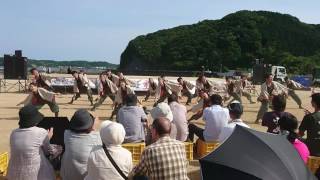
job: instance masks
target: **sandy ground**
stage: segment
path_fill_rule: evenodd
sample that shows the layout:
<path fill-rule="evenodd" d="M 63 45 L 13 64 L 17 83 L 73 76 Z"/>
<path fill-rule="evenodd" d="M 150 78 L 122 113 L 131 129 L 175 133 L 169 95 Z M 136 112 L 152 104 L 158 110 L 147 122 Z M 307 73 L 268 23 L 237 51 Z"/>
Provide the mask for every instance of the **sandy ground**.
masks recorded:
<path fill-rule="evenodd" d="M 18 112 L 20 107 L 16 106 L 16 104 L 24 99 L 28 94 L 16 93 L 0 93 L 0 152 L 9 151 L 9 140 L 10 134 L 12 130 L 18 127 Z M 89 110 L 91 107 L 89 103 L 85 94 L 77 101 L 70 105 L 66 103 L 70 101 L 72 94 L 67 94 L 65 95 L 61 95 L 57 97 L 57 101 L 59 105 L 60 109 L 60 116 L 66 116 L 70 119 L 73 114 L 76 110 L 80 108 L 84 108 Z M 262 131 L 266 131 L 266 128 L 259 125 L 253 123 L 255 119 L 260 103 L 253 104 L 249 104 L 247 100 L 243 96 L 244 106 L 244 114 L 242 118 L 248 125 L 257 130 Z M 111 102 L 108 98 L 108 100 L 94 112 L 91 112 L 96 116 L 98 116 L 100 120 L 104 120 L 109 119 L 111 111 Z M 301 121 L 304 115 L 304 111 L 301 109 L 299 109 L 295 102 L 289 97 L 287 105 L 287 111 L 293 114 Z M 310 103 L 310 99 L 311 91 L 297 91 L 297 94 L 302 98 L 303 106 L 307 109 L 312 110 Z M 40 111 L 47 116 L 53 116 L 48 106 L 44 106 Z M 155 99 L 151 98 L 150 97 L 149 102 L 143 102 L 143 105 L 148 107 L 150 109 Z M 194 166 L 191 166 L 189 171 L 193 171 L 197 174 L 199 173 L 198 168 L 196 163 Z M 200 120 L 195 122 L 197 124 L 203 126 L 203 121 Z M 196 104 L 196 99 L 193 99 L 193 104 Z M 141 95 L 138 99 L 144 99 Z M 97 123 L 96 127 L 99 128 L 99 123 Z M 256 101 L 256 96 L 252 98 Z M 190 112 L 188 115 L 189 116 L 193 115 Z M 196 78 L 187 78 L 193 80 Z M 184 98 L 182 102 L 187 101 Z M 191 106 L 186 107 L 189 109 Z"/>

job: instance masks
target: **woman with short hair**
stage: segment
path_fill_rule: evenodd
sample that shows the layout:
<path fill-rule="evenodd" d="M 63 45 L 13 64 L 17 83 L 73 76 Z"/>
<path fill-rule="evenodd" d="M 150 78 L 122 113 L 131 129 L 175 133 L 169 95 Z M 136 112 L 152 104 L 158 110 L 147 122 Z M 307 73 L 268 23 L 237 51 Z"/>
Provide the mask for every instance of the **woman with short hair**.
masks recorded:
<path fill-rule="evenodd" d="M 87 110 L 81 109 L 75 112 L 70 122 L 70 130 L 66 130 L 64 134 L 64 138 L 65 150 L 62 160 L 61 167 L 61 175 L 62 179 L 67 180 L 79 180 L 84 179 L 87 173 L 87 163 L 89 155 L 93 148 L 102 144 L 100 136 L 98 132 L 95 132 L 93 128 L 95 119 Z"/>

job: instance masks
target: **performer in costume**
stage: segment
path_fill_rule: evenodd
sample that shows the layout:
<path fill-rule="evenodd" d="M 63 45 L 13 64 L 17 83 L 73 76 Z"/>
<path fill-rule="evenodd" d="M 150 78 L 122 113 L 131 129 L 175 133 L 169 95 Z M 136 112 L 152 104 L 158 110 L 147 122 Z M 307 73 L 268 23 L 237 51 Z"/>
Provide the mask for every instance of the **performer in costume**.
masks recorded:
<path fill-rule="evenodd" d="M 202 73 L 197 79 L 196 82 L 196 92 L 199 92 L 201 90 L 205 91 L 208 95 L 217 94 L 218 94 L 226 89 L 224 85 L 207 79 Z"/>
<path fill-rule="evenodd" d="M 46 90 L 45 88 L 39 87 L 38 87 L 36 83 L 32 82 L 29 86 L 30 93 L 25 100 L 17 104 L 17 106 L 22 105 L 20 104 L 26 105 L 31 104 L 35 106 L 39 109 L 40 109 L 46 104 L 49 106 L 51 111 L 55 114 L 55 117 L 58 117 L 59 111 L 59 107 L 55 100 L 55 96 L 59 94 Z"/>
<path fill-rule="evenodd" d="M 149 97 L 152 95 L 154 95 L 155 97 L 158 85 L 153 79 L 154 78 L 149 78 L 148 83 L 149 85 L 147 93 L 145 98 L 144 101 L 148 101 Z"/>
<path fill-rule="evenodd" d="M 238 90 L 235 80 L 234 82 L 231 78 L 232 77 L 226 77 L 226 90 L 228 95 L 229 96 L 225 98 L 225 101 L 229 100 L 231 96 L 233 99 L 229 102 L 233 102 L 235 100 L 240 101 L 238 102 L 242 103 L 241 98 L 240 92 L 236 90 Z"/>
<path fill-rule="evenodd" d="M 290 78 L 286 77 L 285 80 L 286 85 L 288 89 L 288 96 L 291 96 L 294 101 L 296 102 L 300 109 L 303 109 L 302 104 L 302 102 L 300 98 L 295 92 L 296 89 L 304 89 L 305 87 L 301 85 L 301 84 L 289 79 Z"/>
<path fill-rule="evenodd" d="M 180 85 L 182 86 L 181 95 L 186 96 L 188 98 L 186 104 L 187 105 L 189 105 L 190 104 L 192 99 L 194 96 L 193 92 L 192 94 L 192 89 L 195 88 L 195 85 L 194 85 L 188 81 L 185 80 L 181 77 L 180 76 L 177 80 Z"/>
<path fill-rule="evenodd" d="M 252 97 L 250 93 L 249 91 L 248 93 L 248 89 L 252 87 L 251 83 L 247 80 L 247 76 L 245 75 L 241 75 L 241 81 L 240 79 L 239 83 L 236 83 L 237 85 L 238 90 L 236 91 L 239 91 L 240 95 L 246 97 L 251 104 L 252 104 L 256 103 L 252 100 Z"/>
<path fill-rule="evenodd" d="M 127 85 L 131 86 L 129 87 L 135 86 L 135 82 L 131 80 L 130 80 L 124 76 L 122 72 L 118 72 L 118 79 L 119 77 L 117 86 L 120 87 L 120 85 L 119 81 L 125 81 Z"/>
<path fill-rule="evenodd" d="M 199 92 L 199 97 L 201 98 L 200 101 L 189 110 L 188 111 L 188 112 L 192 111 L 191 112 L 195 113 L 195 114 L 191 116 L 191 118 L 187 121 L 196 120 L 197 120 L 202 117 L 203 113 L 203 110 L 208 107 L 210 107 L 210 98 L 209 96 L 205 91 L 201 90 Z"/>
<path fill-rule="evenodd" d="M 111 81 L 107 78 L 106 73 L 101 73 L 99 76 L 99 81 L 98 88 L 99 96 L 100 96 L 97 102 L 96 102 L 91 110 L 93 111 L 103 103 L 108 96 L 114 103 L 115 97 L 115 95 L 118 89 L 116 85 Z"/>
<path fill-rule="evenodd" d="M 117 114 L 118 111 L 122 106 L 123 105 L 128 94 L 135 94 L 133 90 L 129 85 L 127 85 L 125 81 L 121 80 L 120 81 L 120 87 L 119 87 L 115 97 L 114 106 L 114 110 L 112 112 L 110 119 L 113 119 L 113 116 Z"/>
<path fill-rule="evenodd" d="M 36 68 L 32 68 L 30 71 L 31 74 L 33 75 L 34 79 L 32 79 L 32 82 L 36 83 L 37 87 L 39 87 L 44 88 L 48 90 L 53 91 L 53 89 L 51 85 L 51 84 L 48 79 L 44 74 L 40 74 Z"/>
<path fill-rule="evenodd" d="M 119 77 L 117 75 L 113 74 L 111 70 L 107 70 L 106 73 L 107 78 L 111 81 L 116 85 L 118 86 L 119 84 Z"/>
<path fill-rule="evenodd" d="M 86 93 L 88 97 L 89 102 L 90 100 L 91 105 L 93 105 L 93 100 L 91 87 L 90 87 L 88 78 L 87 78 L 86 74 L 82 73 L 78 73 L 77 71 L 73 71 L 72 74 L 72 75 L 74 78 L 74 85 L 73 89 L 75 94 L 74 95 L 69 103 L 70 104 L 71 104 L 76 100 L 79 98 L 81 93 Z"/>
<path fill-rule="evenodd" d="M 275 81 L 273 81 L 273 76 L 272 74 L 268 74 L 266 77 L 266 81 L 261 86 L 261 92 L 258 98 L 258 101 L 262 102 L 261 103 L 260 109 L 259 109 L 255 123 L 257 123 L 258 125 L 260 118 L 261 120 L 264 114 L 264 113 L 268 111 L 270 104 L 271 106 L 272 99 L 274 95 L 282 95 L 287 96 L 287 88 L 281 84 Z"/>
<path fill-rule="evenodd" d="M 156 90 L 156 97 L 157 101 L 154 105 L 154 108 L 158 103 L 163 102 L 173 93 L 174 93 L 179 96 L 182 88 L 179 84 L 171 82 L 167 80 L 166 80 L 164 76 L 162 76 L 158 78 L 158 86 Z"/>

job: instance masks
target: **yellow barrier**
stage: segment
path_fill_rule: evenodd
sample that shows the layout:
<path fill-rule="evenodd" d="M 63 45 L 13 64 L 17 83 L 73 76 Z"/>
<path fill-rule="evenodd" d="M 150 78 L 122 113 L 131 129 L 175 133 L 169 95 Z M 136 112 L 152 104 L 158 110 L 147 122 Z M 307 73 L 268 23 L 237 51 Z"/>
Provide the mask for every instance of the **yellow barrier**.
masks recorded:
<path fill-rule="evenodd" d="M 318 168 L 319 168 L 320 164 L 320 157 L 310 156 L 309 156 L 308 160 L 307 165 L 312 172 L 315 173 Z"/>
<path fill-rule="evenodd" d="M 193 143 L 189 142 L 184 142 L 185 146 L 186 156 L 189 161 L 193 160 Z"/>
<path fill-rule="evenodd" d="M 199 139 L 198 139 L 196 143 L 197 150 L 197 154 L 199 158 L 202 158 L 203 157 L 214 150 L 219 146 L 219 143 L 217 142 L 205 142 Z"/>
<path fill-rule="evenodd" d="M 0 176 L 5 176 L 7 172 L 9 157 L 9 156 L 8 152 L 7 152 L 0 154 Z"/>
<path fill-rule="evenodd" d="M 125 144 L 122 144 L 122 147 L 126 148 L 128 150 L 132 153 L 133 164 L 135 165 L 139 163 L 141 155 L 145 147 L 145 143 L 129 143 Z"/>

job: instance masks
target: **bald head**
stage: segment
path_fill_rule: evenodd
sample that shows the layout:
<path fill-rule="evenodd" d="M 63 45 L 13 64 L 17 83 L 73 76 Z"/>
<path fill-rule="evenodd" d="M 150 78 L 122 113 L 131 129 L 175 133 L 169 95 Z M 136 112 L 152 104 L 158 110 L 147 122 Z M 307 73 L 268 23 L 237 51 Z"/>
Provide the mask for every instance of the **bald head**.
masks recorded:
<path fill-rule="evenodd" d="M 160 137 L 165 135 L 169 135 L 171 130 L 171 124 L 169 120 L 169 119 L 162 117 L 161 118 L 157 118 L 154 120 L 152 125 L 154 129 L 155 129 L 157 133 Z"/>

